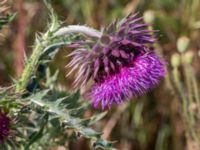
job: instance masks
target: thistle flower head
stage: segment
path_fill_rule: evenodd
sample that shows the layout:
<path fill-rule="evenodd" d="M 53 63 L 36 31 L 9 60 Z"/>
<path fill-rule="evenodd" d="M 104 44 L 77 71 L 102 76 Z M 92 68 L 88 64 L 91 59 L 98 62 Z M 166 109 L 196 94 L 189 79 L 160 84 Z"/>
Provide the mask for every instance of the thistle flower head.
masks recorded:
<path fill-rule="evenodd" d="M 0 111 L 0 144 L 2 144 L 5 139 L 9 136 L 10 130 L 10 118 L 5 114 Z"/>
<path fill-rule="evenodd" d="M 154 31 L 150 30 L 147 30 L 148 24 L 140 23 L 143 19 L 141 18 L 136 18 L 137 14 L 131 14 L 119 22 L 116 21 L 103 30 L 102 36 L 95 41 L 97 42 L 89 41 L 78 41 L 70 46 L 77 49 L 71 53 L 72 59 L 68 66 L 72 67 L 71 71 L 78 70 L 75 82 L 74 82 L 76 87 L 85 86 L 90 79 L 94 80 L 94 84 L 91 89 L 89 96 L 92 101 L 94 107 L 98 107 L 101 103 L 102 108 L 109 107 L 114 103 L 119 104 L 128 99 L 139 96 L 145 93 L 153 87 L 159 82 L 160 78 L 164 76 L 164 65 L 161 60 L 150 47 L 156 40 L 153 36 Z"/>

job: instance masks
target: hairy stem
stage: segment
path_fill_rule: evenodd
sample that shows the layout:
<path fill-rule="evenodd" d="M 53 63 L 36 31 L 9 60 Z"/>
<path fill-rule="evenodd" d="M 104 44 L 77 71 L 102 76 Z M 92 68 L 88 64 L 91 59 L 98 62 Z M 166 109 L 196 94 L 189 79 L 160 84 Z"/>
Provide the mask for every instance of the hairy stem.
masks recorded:
<path fill-rule="evenodd" d="M 69 25 L 71 26 L 64 27 L 59 29 L 55 34 L 55 36 L 60 36 L 68 34 L 79 33 L 81 33 L 89 36 L 94 37 L 100 38 L 102 35 L 103 34 L 99 31 L 92 28 L 86 26 L 74 25 Z"/>

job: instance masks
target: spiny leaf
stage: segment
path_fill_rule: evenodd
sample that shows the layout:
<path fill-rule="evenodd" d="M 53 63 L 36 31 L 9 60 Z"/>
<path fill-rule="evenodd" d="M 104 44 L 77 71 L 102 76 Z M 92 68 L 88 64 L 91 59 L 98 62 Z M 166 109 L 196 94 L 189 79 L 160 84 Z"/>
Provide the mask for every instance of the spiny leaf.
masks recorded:
<path fill-rule="evenodd" d="M 93 147 L 96 149 L 100 148 L 110 150 L 115 150 L 117 149 L 113 148 L 113 143 L 115 142 L 110 142 L 105 140 L 99 139 L 98 139 L 93 143 Z"/>
<path fill-rule="evenodd" d="M 25 146 L 25 150 L 28 150 L 31 145 L 38 140 L 43 136 L 43 132 L 45 127 L 48 122 L 48 116 L 46 113 L 42 118 L 42 123 L 39 131 L 36 131 L 34 132 L 30 135 L 28 144 Z"/>
<path fill-rule="evenodd" d="M 105 116 L 106 112 L 91 118 L 91 120 L 89 119 L 82 119 L 78 116 L 73 116 L 71 115 L 72 109 L 74 112 L 74 107 L 69 107 L 74 100 L 78 101 L 80 95 L 79 92 L 72 94 L 71 96 L 63 97 L 58 98 L 57 96 L 53 96 L 51 91 L 47 90 L 43 90 L 31 96 L 30 100 L 34 103 L 39 105 L 45 108 L 48 108 L 45 110 L 54 116 L 58 116 L 63 124 L 63 127 L 72 129 L 80 135 L 93 140 L 91 141 L 95 141 L 96 145 L 95 148 L 107 148 L 105 149 L 112 147 L 112 142 L 105 141 L 101 139 L 102 140 L 99 140 L 102 133 L 96 131 L 89 127 L 87 125 L 91 125 L 100 119 L 104 116 Z M 76 110 L 80 108 L 76 106 Z"/>
<path fill-rule="evenodd" d="M 98 132 L 97 132 L 94 130 L 90 128 L 83 128 L 81 129 L 80 130 L 80 134 L 85 137 L 88 138 L 92 138 L 96 137 L 99 138 L 102 133 Z"/>
<path fill-rule="evenodd" d="M 54 55 L 58 52 L 58 48 L 62 47 L 68 44 L 70 42 L 59 42 L 61 43 L 56 43 L 49 46 L 44 49 L 40 57 L 40 60 L 48 59 L 52 59 L 51 60 L 56 56 Z"/>
<path fill-rule="evenodd" d="M 89 126 L 93 125 L 95 123 L 100 120 L 104 117 L 106 116 L 107 112 L 106 110 L 105 112 L 99 113 L 101 114 L 93 115 L 90 119 Z"/>

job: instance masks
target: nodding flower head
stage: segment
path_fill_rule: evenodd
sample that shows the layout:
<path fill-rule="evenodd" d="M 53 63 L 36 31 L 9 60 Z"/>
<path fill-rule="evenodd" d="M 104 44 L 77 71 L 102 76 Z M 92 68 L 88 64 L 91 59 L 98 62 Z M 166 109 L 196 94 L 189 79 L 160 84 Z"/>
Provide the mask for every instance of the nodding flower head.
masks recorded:
<path fill-rule="evenodd" d="M 0 143 L 1 145 L 8 136 L 9 136 L 10 132 L 10 118 L 5 114 L 0 111 Z"/>
<path fill-rule="evenodd" d="M 133 97 L 137 97 L 144 94 L 158 84 L 160 79 L 165 75 L 164 67 L 164 63 L 154 51 L 152 45 L 156 40 L 154 37 L 155 30 L 147 30 L 148 24 L 142 23 L 143 18 L 136 18 L 137 14 L 131 14 L 119 22 L 116 21 L 103 30 L 101 36 L 97 38 L 95 42 L 88 41 L 79 41 L 72 44 L 71 46 L 77 49 L 70 54 L 72 59 L 68 66 L 72 68 L 69 74 L 75 70 L 77 70 L 76 78 L 74 82 L 75 87 L 80 87 L 85 86 L 91 78 L 94 82 L 89 93 L 88 92 L 89 97 L 92 101 L 94 107 L 97 108 L 100 104 L 103 110 L 105 108 L 110 108 L 113 103 L 118 104 L 130 99 Z"/>

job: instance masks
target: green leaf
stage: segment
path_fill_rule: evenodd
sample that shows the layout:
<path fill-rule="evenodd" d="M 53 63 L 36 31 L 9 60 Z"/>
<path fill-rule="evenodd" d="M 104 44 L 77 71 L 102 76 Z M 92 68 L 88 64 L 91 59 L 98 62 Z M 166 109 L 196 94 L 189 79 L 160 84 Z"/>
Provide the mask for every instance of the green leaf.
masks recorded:
<path fill-rule="evenodd" d="M 1 16 L 0 14 L 0 28 L 1 30 L 3 26 L 9 23 L 15 18 L 16 14 L 9 14 L 11 15 Z"/>
<path fill-rule="evenodd" d="M 43 61 L 46 60 L 52 60 L 55 56 L 58 51 L 58 48 L 60 48 L 68 44 L 70 42 L 58 42 L 60 43 L 56 43 L 49 46 L 44 49 L 40 57 L 40 61 L 43 60 Z"/>
<path fill-rule="evenodd" d="M 42 120 L 41 127 L 39 131 L 36 131 L 34 132 L 30 135 L 28 144 L 25 146 L 25 150 L 28 150 L 31 145 L 38 140 L 43 136 L 43 132 L 45 127 L 48 122 L 48 116 L 46 113 L 42 118 Z"/>
<path fill-rule="evenodd" d="M 91 126 L 92 125 L 98 121 L 105 117 L 108 112 L 106 111 L 104 112 L 99 114 L 93 115 L 90 119 L 89 125 Z"/>
<path fill-rule="evenodd" d="M 98 132 L 97 132 L 94 130 L 90 128 L 84 128 L 80 129 L 80 132 L 79 133 L 83 136 L 87 138 L 92 138 L 97 137 L 95 138 L 100 138 L 100 137 L 102 133 Z"/>
<path fill-rule="evenodd" d="M 110 150 L 115 150 L 117 149 L 113 148 L 113 143 L 114 143 L 116 142 L 111 142 L 100 139 L 97 139 L 96 142 L 93 143 L 93 147 L 96 149 L 100 148 Z"/>

